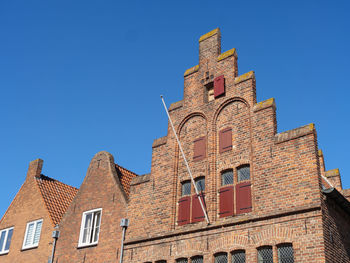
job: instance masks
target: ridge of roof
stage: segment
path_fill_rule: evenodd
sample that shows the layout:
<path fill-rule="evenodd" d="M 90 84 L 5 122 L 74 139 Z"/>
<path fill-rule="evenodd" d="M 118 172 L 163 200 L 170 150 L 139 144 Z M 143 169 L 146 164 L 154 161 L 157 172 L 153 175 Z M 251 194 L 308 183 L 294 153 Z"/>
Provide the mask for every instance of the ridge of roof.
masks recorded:
<path fill-rule="evenodd" d="M 65 184 L 57 180 L 41 174 L 40 177 L 35 178 L 46 207 L 48 211 L 54 225 L 59 224 L 59 223 L 67 209 L 73 200 L 78 191 L 78 188 Z"/>
<path fill-rule="evenodd" d="M 130 192 L 130 188 L 131 180 L 135 177 L 139 175 L 123 167 L 118 164 L 115 164 L 116 169 L 118 177 L 121 183 L 123 189 L 128 198 L 129 196 Z"/>

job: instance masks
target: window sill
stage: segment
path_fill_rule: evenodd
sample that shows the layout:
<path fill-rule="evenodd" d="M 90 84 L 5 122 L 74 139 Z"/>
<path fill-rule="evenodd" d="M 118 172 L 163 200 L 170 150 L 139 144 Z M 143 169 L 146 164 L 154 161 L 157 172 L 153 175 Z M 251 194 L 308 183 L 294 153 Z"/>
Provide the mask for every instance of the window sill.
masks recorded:
<path fill-rule="evenodd" d="M 0 252 L 0 256 L 6 255 L 10 252 L 8 251 L 4 252 Z"/>
<path fill-rule="evenodd" d="M 24 251 L 38 248 L 38 245 L 34 245 L 36 246 L 22 247 L 21 251 Z"/>
<path fill-rule="evenodd" d="M 82 245 L 82 244 L 77 246 L 77 249 L 82 249 L 87 248 L 94 247 L 98 245 L 98 243 L 92 243 L 90 244 L 86 244 Z"/>

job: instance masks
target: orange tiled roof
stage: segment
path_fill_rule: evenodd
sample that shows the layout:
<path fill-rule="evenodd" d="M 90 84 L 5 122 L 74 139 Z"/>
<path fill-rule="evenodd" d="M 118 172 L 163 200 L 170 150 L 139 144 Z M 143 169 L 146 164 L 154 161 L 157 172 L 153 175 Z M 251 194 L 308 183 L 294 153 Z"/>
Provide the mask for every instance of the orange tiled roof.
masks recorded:
<path fill-rule="evenodd" d="M 138 176 L 137 174 L 130 171 L 124 168 L 117 164 L 115 164 L 117 173 L 120 181 L 125 192 L 127 196 L 129 196 L 130 190 L 130 185 L 131 181 L 134 177 Z"/>
<path fill-rule="evenodd" d="M 36 178 L 37 183 L 39 187 L 40 191 L 50 215 L 54 225 L 58 224 L 75 196 L 78 190 L 77 188 L 70 186 L 56 180 L 40 174 L 40 177 Z"/>

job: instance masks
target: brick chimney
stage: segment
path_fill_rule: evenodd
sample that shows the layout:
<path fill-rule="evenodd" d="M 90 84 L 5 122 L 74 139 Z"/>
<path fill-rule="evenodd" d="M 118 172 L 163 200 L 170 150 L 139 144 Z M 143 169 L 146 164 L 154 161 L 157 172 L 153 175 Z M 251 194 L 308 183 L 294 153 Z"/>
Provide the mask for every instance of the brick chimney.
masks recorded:
<path fill-rule="evenodd" d="M 29 167 L 27 173 L 27 178 L 40 177 L 42 169 L 43 164 L 43 160 L 41 159 L 37 159 L 30 162 Z"/>

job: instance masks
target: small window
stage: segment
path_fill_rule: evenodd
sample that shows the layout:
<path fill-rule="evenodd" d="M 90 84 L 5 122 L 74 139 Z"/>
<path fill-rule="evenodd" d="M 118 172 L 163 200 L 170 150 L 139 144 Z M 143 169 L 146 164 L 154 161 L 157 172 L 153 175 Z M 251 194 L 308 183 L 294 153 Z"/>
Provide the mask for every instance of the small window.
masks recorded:
<path fill-rule="evenodd" d="M 97 244 L 98 242 L 99 235 L 102 209 L 98 209 L 89 211 L 83 213 L 81 227 L 80 233 L 79 246 L 84 246 Z"/>
<path fill-rule="evenodd" d="M 191 193 L 191 182 L 189 181 L 185 181 L 183 182 L 182 183 L 182 187 L 181 196 L 183 196 L 190 195 Z"/>
<path fill-rule="evenodd" d="M 166 263 L 168 261 L 164 260 L 159 260 L 154 263 Z"/>
<path fill-rule="evenodd" d="M 43 221 L 41 218 L 40 220 L 38 220 L 27 223 L 24 241 L 23 244 L 22 249 L 37 247 L 39 243 L 41 232 Z"/>
<path fill-rule="evenodd" d="M 232 254 L 232 263 L 244 263 L 246 262 L 246 258 L 245 251 L 243 250 L 236 250 L 238 251 L 234 251 L 230 254 Z"/>
<path fill-rule="evenodd" d="M 272 247 L 270 246 L 264 246 L 266 247 L 262 247 L 258 248 L 258 263 L 273 263 L 273 254 Z"/>
<path fill-rule="evenodd" d="M 226 170 L 228 171 L 224 171 L 221 176 L 221 182 L 222 186 L 229 185 L 233 184 L 233 170 Z"/>
<path fill-rule="evenodd" d="M 250 167 L 249 165 L 245 165 L 240 167 L 237 169 L 238 179 L 237 177 L 238 182 L 240 182 L 246 180 L 250 180 Z"/>
<path fill-rule="evenodd" d="M 203 256 L 195 256 L 191 258 L 191 263 L 203 263 Z"/>
<path fill-rule="evenodd" d="M 198 191 L 200 192 L 204 192 L 205 190 L 205 179 L 204 177 L 200 177 L 200 178 L 195 179 L 196 186 Z"/>
<path fill-rule="evenodd" d="M 3 254 L 5 254 L 9 252 L 9 249 L 12 237 L 13 231 L 13 226 L 12 228 L 8 228 L 0 231 L 0 255 Z"/>
<path fill-rule="evenodd" d="M 176 262 L 177 263 L 188 263 L 188 259 L 186 258 L 179 258 L 181 259 L 177 259 Z"/>
<path fill-rule="evenodd" d="M 213 101 L 215 99 L 214 92 L 214 84 L 215 83 L 212 82 L 208 83 L 206 86 L 205 84 L 207 96 L 207 102 Z"/>
<path fill-rule="evenodd" d="M 278 262 L 281 263 L 294 263 L 294 257 L 293 248 L 291 244 L 282 244 L 277 246 L 278 254 Z"/>
<path fill-rule="evenodd" d="M 224 253 L 219 253 L 215 254 L 214 259 L 214 263 L 228 263 L 228 258 L 227 253 L 222 252 Z"/>

